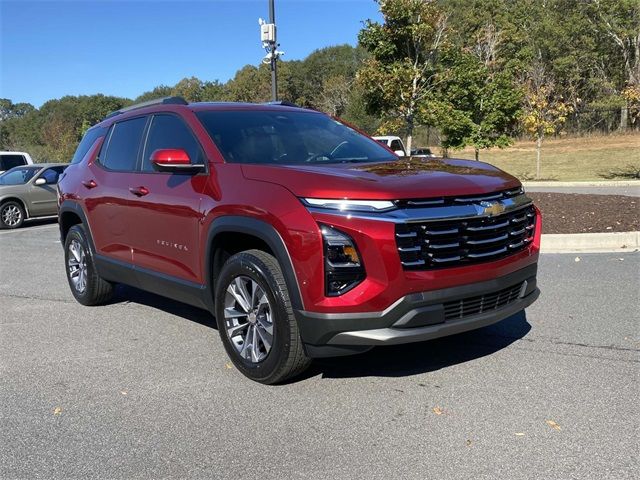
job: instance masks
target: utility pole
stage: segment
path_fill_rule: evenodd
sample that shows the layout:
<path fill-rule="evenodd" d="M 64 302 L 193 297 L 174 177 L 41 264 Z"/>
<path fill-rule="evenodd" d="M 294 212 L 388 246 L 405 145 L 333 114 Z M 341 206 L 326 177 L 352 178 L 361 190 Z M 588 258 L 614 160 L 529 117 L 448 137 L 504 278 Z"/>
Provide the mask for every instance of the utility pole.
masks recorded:
<path fill-rule="evenodd" d="M 269 63 L 271 72 L 271 83 L 272 101 L 277 101 L 277 59 L 285 53 L 277 50 L 278 45 L 277 40 L 275 20 L 275 11 L 274 0 L 269 0 L 269 23 L 265 22 L 263 19 L 259 19 L 259 23 L 261 28 L 261 39 L 262 45 L 267 54 L 263 59 L 263 63 Z"/>

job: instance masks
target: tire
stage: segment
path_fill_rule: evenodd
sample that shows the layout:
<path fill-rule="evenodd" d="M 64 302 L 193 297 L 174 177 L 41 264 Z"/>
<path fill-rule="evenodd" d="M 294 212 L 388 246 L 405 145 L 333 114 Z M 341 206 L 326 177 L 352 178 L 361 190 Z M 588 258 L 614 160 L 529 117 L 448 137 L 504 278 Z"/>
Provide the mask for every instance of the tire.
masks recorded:
<path fill-rule="evenodd" d="M 312 362 L 305 354 L 282 271 L 278 261 L 271 255 L 259 250 L 249 250 L 234 255 L 226 261 L 216 281 L 215 301 L 218 330 L 227 353 L 237 369 L 250 379 L 265 384 L 277 384 L 302 373 Z M 243 308 L 240 298 L 246 300 L 245 305 L 251 303 L 250 308 Z M 242 290 L 244 284 L 244 297 Z"/>
<path fill-rule="evenodd" d="M 26 215 L 24 208 L 19 202 L 13 201 L 4 202 L 0 207 L 0 226 L 5 229 L 14 229 L 22 226 Z"/>
<path fill-rule="evenodd" d="M 80 223 L 71 227 L 66 236 L 64 249 L 65 253 L 65 268 L 68 281 L 72 294 L 78 302 L 86 306 L 90 306 L 102 304 L 110 300 L 113 294 L 113 285 L 99 276 L 95 264 L 93 254 L 89 246 L 86 233 L 83 227 Z"/>

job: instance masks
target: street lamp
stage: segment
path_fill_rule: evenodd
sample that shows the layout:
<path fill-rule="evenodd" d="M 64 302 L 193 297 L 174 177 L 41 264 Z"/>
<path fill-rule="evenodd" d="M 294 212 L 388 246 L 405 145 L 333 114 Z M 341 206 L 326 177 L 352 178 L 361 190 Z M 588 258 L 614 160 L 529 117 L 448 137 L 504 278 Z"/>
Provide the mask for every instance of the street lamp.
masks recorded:
<path fill-rule="evenodd" d="M 263 59 L 263 63 L 270 64 L 271 76 L 272 101 L 277 101 L 277 59 L 285 53 L 276 49 L 278 46 L 276 33 L 274 0 L 269 0 L 269 23 L 265 22 L 261 17 L 259 20 L 262 46 L 268 54 Z"/>

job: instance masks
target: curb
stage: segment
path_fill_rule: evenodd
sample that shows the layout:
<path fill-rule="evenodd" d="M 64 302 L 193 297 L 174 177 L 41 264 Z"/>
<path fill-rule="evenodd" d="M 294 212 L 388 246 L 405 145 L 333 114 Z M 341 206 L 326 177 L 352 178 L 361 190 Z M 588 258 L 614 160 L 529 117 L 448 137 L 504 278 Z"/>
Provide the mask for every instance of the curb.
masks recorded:
<path fill-rule="evenodd" d="M 543 234 L 541 240 L 541 252 L 546 253 L 567 253 L 574 252 L 578 253 L 599 252 L 632 252 L 640 249 L 640 231 L 635 231 L 631 232 L 593 233 L 567 234 Z"/>
<path fill-rule="evenodd" d="M 526 181 L 522 182 L 524 187 L 640 187 L 640 180 L 622 180 L 620 181 L 575 181 L 571 182 L 563 181 Z"/>

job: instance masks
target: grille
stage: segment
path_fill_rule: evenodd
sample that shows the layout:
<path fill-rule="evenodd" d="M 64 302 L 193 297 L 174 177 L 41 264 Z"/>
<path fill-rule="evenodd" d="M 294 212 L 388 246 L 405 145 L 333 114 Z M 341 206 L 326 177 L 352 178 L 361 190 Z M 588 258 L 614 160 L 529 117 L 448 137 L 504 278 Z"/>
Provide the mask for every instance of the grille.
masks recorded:
<path fill-rule="evenodd" d="M 445 317 L 445 321 L 449 320 L 460 319 L 465 317 L 499 309 L 517 300 L 519 296 L 523 284 L 521 283 L 514 286 L 503 289 L 499 291 L 477 296 L 444 303 Z"/>
<path fill-rule="evenodd" d="M 396 241 L 403 268 L 407 270 L 419 270 L 455 267 L 495 260 L 524 250 L 533 239 L 535 226 L 535 210 L 532 205 L 515 211 L 492 217 L 476 217 L 468 219 L 405 223 L 396 225 Z"/>
<path fill-rule="evenodd" d="M 480 195 L 471 195 L 455 197 L 439 197 L 424 199 L 398 200 L 394 202 L 397 207 L 402 208 L 411 208 L 434 207 L 447 206 L 466 205 L 476 203 L 482 201 L 491 201 L 507 199 L 519 196 L 525 192 L 520 186 L 519 188 Z"/>

